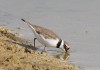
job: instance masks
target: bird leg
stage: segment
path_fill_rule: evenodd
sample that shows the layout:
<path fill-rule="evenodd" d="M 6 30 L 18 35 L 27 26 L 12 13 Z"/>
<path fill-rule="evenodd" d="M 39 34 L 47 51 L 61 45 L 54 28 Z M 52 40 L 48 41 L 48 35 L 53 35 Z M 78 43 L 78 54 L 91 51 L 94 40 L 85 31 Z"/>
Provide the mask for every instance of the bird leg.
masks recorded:
<path fill-rule="evenodd" d="M 44 46 L 44 48 L 41 53 L 42 55 L 44 51 L 46 53 L 47 53 L 46 46 Z"/>
<path fill-rule="evenodd" d="M 34 38 L 34 48 L 37 48 L 35 46 L 35 42 L 37 38 Z"/>

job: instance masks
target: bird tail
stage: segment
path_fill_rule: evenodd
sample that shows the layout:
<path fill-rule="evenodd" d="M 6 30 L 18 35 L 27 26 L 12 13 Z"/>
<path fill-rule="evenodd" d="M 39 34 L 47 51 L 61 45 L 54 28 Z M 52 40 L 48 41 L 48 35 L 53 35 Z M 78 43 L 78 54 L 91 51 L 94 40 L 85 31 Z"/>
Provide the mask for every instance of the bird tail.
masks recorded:
<path fill-rule="evenodd" d="M 20 19 L 29 25 L 33 25 L 32 24 L 24 19 Z"/>
<path fill-rule="evenodd" d="M 23 19 L 20 19 L 23 21 L 28 24 L 28 25 L 32 30 L 36 30 L 34 29 L 35 27 L 33 26 L 36 26 L 27 21 Z"/>

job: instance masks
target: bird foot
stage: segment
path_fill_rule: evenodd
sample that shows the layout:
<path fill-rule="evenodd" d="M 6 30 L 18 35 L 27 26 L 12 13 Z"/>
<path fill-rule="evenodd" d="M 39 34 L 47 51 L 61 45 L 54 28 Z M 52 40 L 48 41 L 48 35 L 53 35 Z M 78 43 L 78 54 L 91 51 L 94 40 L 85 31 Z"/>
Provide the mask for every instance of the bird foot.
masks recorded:
<path fill-rule="evenodd" d="M 42 50 L 44 51 L 41 51 L 41 54 L 46 53 L 48 52 L 46 50 Z"/>

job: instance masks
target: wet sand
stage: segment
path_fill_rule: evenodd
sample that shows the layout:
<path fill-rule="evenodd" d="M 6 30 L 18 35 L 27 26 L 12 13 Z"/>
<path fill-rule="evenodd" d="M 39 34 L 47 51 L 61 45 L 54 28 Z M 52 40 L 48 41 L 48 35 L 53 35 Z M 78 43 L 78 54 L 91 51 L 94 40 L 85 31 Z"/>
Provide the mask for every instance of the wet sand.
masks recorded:
<path fill-rule="evenodd" d="M 0 26 L 0 70 L 80 70 L 80 68 L 76 65 L 74 65 L 67 62 L 69 61 L 64 62 L 66 61 L 61 60 L 49 55 L 46 53 L 41 54 L 40 52 L 36 51 L 33 47 L 32 42 L 30 42 L 24 39 L 17 37 L 15 33 L 14 35 L 10 30 L 5 28 L 5 27 Z"/>

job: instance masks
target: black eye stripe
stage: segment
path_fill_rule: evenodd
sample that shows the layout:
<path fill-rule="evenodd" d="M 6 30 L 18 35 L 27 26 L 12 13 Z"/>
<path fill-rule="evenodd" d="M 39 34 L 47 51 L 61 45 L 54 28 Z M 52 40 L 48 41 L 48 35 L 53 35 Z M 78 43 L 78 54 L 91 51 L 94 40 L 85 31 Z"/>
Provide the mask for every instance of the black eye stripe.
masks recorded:
<path fill-rule="evenodd" d="M 59 48 L 61 44 L 62 40 L 60 39 L 57 44 L 56 48 Z"/>

